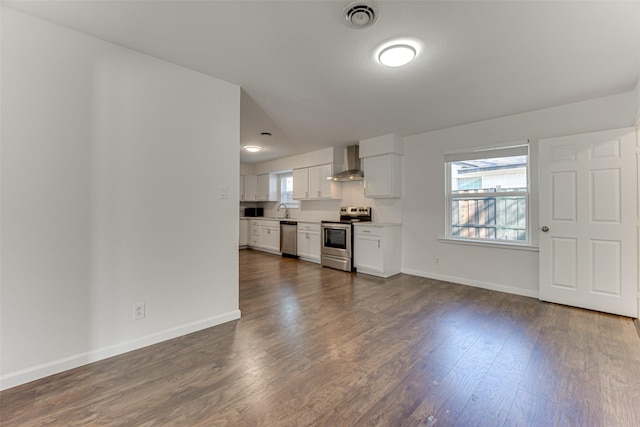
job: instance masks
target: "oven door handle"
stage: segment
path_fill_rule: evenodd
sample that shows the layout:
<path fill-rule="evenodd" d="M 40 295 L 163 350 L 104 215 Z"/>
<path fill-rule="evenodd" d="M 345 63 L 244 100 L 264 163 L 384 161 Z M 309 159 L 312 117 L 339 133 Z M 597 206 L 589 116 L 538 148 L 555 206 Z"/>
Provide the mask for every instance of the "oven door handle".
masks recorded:
<path fill-rule="evenodd" d="M 346 230 L 350 230 L 351 228 L 351 224 L 322 224 L 322 228 L 325 229 L 333 229 Z"/>

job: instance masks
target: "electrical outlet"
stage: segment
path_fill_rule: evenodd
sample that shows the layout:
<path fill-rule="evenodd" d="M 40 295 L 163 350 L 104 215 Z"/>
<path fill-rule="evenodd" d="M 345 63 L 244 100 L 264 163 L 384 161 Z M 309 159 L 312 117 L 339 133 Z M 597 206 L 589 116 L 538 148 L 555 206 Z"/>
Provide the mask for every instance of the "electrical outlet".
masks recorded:
<path fill-rule="evenodd" d="M 439 265 L 440 261 L 440 258 L 439 257 L 435 257 L 434 260 L 435 264 L 438 265 Z"/>
<path fill-rule="evenodd" d="M 145 318 L 145 303 L 139 303 L 133 305 L 133 320 L 140 320 Z"/>

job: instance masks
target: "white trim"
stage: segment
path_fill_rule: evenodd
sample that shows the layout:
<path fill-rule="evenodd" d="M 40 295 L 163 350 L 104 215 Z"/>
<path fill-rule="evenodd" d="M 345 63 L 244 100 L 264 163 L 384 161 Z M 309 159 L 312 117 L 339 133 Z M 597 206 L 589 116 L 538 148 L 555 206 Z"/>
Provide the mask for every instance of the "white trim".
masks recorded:
<path fill-rule="evenodd" d="M 0 378 L 0 390 L 5 390 L 22 384 L 105 359 L 165 341 L 241 318 L 241 310 L 234 310 L 227 313 L 157 332 L 146 336 L 90 351 L 73 355 L 60 359 L 6 374 Z"/>
<path fill-rule="evenodd" d="M 480 146 L 471 147 L 459 149 L 449 150 L 443 151 L 444 156 L 463 153 L 470 153 L 501 149 L 505 148 L 514 147 L 528 146 L 530 141 L 527 139 L 513 141 L 495 144 Z"/>
<path fill-rule="evenodd" d="M 515 243 L 515 241 L 495 240 L 489 240 L 453 238 L 447 238 L 444 237 L 436 239 L 441 243 L 456 244 L 488 247 L 502 249 L 511 249 L 528 251 L 539 252 L 539 247 L 531 244 Z"/>
<path fill-rule="evenodd" d="M 509 198 L 527 196 L 529 192 L 519 191 L 508 191 L 502 192 L 494 192 L 472 193 L 454 193 L 450 194 L 450 200 L 457 199 L 473 200 L 475 199 L 498 198 Z"/>
<path fill-rule="evenodd" d="M 485 289 L 532 298 L 539 299 L 539 294 L 538 290 L 530 290 L 513 287 L 487 282 L 458 277 L 439 274 L 412 269 L 403 268 L 402 273 L 420 277 L 428 278 L 447 282 Z"/>
<path fill-rule="evenodd" d="M 529 145 L 527 140 L 526 144 L 484 149 L 474 148 L 469 150 L 452 153 L 445 153 L 444 156 L 446 162 L 453 162 L 473 160 L 501 157 L 509 157 L 529 155 Z"/>

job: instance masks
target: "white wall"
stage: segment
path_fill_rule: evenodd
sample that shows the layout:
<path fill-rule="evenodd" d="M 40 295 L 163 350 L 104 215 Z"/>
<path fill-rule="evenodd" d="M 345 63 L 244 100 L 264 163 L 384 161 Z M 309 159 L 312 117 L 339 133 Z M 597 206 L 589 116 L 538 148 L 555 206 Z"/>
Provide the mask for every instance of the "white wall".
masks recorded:
<path fill-rule="evenodd" d="M 253 165 L 244 163 L 241 163 L 240 166 L 240 175 L 252 175 L 254 174 L 253 169 Z"/>
<path fill-rule="evenodd" d="M 2 50 L 1 267 L 1 388 L 6 388 L 82 364 L 231 320 L 239 317 L 237 263 L 240 87 L 2 8 Z M 146 319 L 132 321 L 133 303 L 146 302 Z M 219 186 L 228 187 L 229 199 L 217 199 Z"/>
<path fill-rule="evenodd" d="M 255 175 L 270 173 L 274 173 L 301 168 L 336 163 L 340 165 L 344 162 L 341 155 L 338 151 L 334 151 L 333 147 L 283 158 L 263 162 L 253 165 L 253 170 Z"/>
<path fill-rule="evenodd" d="M 403 170 L 403 272 L 534 297 L 538 296 L 538 252 L 464 245 L 439 242 L 438 238 L 444 235 L 444 174 L 443 151 L 527 139 L 532 143 L 532 185 L 537 183 L 536 169 L 537 165 L 537 139 L 632 126 L 636 112 L 636 93 L 629 92 L 613 96 L 475 123 L 450 128 L 406 137 Z M 536 187 L 531 189 L 533 218 L 531 226 L 534 234 L 537 226 L 537 208 Z M 435 264 L 435 257 L 439 258 L 439 264 Z"/>

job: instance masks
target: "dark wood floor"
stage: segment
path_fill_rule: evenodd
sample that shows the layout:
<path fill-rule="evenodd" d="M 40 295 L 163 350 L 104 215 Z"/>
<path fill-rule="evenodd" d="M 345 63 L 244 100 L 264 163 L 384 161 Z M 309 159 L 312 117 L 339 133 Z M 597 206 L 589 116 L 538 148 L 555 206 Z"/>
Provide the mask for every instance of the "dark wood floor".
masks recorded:
<path fill-rule="evenodd" d="M 355 425 L 414 426 L 640 426 L 640 340 L 631 319 L 539 302 L 532 299 L 400 274 L 386 280 L 360 274 L 352 274 L 245 249 L 240 254 L 240 294 L 242 319 L 1 392 L 1 426 L 71 425 L 200 426 L 350 426 Z"/>

